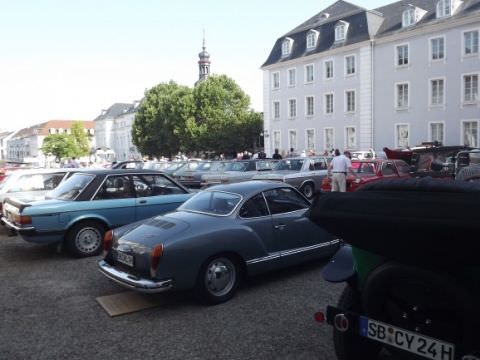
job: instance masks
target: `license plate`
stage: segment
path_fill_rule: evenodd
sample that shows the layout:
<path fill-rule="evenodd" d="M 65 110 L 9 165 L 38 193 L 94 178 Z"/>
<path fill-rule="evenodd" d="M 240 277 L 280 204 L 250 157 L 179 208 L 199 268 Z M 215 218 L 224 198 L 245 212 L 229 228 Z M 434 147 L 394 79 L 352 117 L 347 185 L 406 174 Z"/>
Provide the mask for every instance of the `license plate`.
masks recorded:
<path fill-rule="evenodd" d="M 122 263 L 131 267 L 133 267 L 134 263 L 134 257 L 131 255 L 120 252 L 117 252 L 117 261 Z"/>
<path fill-rule="evenodd" d="M 433 360 L 454 360 L 454 345 L 450 343 L 439 340 L 406 330 L 361 316 L 360 319 L 360 335 L 395 347 Z"/>

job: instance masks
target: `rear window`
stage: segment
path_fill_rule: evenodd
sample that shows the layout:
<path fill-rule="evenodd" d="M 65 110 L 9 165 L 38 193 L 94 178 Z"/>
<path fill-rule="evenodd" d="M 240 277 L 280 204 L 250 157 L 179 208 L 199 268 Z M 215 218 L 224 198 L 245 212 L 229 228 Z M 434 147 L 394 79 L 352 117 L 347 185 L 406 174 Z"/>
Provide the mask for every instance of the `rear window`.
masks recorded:
<path fill-rule="evenodd" d="M 199 193 L 198 193 L 188 200 L 181 206 L 180 205 L 179 210 L 186 210 L 205 213 L 213 215 L 226 215 L 230 214 L 241 200 L 241 196 L 237 194 L 217 191 L 204 191 Z"/>

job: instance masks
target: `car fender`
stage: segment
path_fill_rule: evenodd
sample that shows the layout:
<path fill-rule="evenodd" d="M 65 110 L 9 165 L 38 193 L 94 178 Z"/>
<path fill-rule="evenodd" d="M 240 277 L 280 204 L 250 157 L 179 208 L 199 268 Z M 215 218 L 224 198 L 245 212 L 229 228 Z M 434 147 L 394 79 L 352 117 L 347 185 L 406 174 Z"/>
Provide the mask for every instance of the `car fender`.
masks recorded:
<path fill-rule="evenodd" d="M 171 276 L 175 279 L 176 288 L 181 289 L 193 288 L 201 268 L 205 261 L 215 255 L 228 253 L 234 254 L 244 262 L 249 258 L 264 256 L 266 252 L 261 241 L 256 234 L 246 227 L 242 226 L 237 226 L 233 228 L 216 229 L 214 233 L 209 231 L 196 235 L 193 239 L 190 235 L 171 244 L 167 244 L 158 271 L 159 274 Z"/>
<path fill-rule="evenodd" d="M 107 218 L 98 214 L 94 213 L 88 214 L 89 213 L 85 214 L 80 215 L 82 216 L 78 216 L 68 219 L 67 226 L 66 224 L 65 229 L 69 229 L 76 224 L 82 221 L 89 220 L 98 221 L 106 225 L 108 227 L 106 228 L 111 228 L 112 224 L 109 222 Z"/>
<path fill-rule="evenodd" d="M 322 272 L 322 276 L 326 281 L 334 283 L 343 282 L 347 282 L 354 278 L 356 274 L 354 263 L 354 258 L 352 252 L 352 247 L 349 245 L 343 245 L 332 258 L 328 264 L 323 268 Z"/>

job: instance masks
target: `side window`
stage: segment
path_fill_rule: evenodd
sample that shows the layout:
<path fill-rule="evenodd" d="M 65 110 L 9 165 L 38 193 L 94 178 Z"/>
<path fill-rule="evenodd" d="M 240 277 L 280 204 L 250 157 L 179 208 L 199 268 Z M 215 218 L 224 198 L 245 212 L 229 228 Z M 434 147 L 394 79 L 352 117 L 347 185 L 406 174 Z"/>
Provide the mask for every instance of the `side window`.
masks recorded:
<path fill-rule="evenodd" d="M 386 176 L 395 175 L 396 173 L 392 163 L 386 162 L 387 163 L 383 163 L 382 168 L 382 172 L 383 176 Z"/>
<path fill-rule="evenodd" d="M 276 214 L 285 213 L 307 208 L 308 208 L 311 204 L 295 191 L 289 188 L 279 188 L 268 191 L 264 193 L 269 208 L 272 215 Z"/>
<path fill-rule="evenodd" d="M 410 168 L 408 164 L 401 161 L 397 162 L 396 161 L 397 168 L 399 172 L 401 175 L 405 174 L 409 174 L 410 172 Z"/>
<path fill-rule="evenodd" d="M 262 194 L 258 194 L 253 197 L 244 203 L 239 212 L 240 217 L 245 218 L 249 218 L 260 217 L 269 215 L 268 209 L 264 198 Z"/>
<path fill-rule="evenodd" d="M 316 159 L 314 165 L 315 170 L 323 170 L 327 169 L 327 165 L 325 160 L 323 159 Z"/>
<path fill-rule="evenodd" d="M 43 179 L 44 189 L 47 190 L 52 190 L 56 188 L 60 183 L 64 177 L 66 175 L 63 173 L 59 173 L 55 174 L 47 174 L 43 175 Z"/>
<path fill-rule="evenodd" d="M 135 198 L 136 196 L 133 183 L 129 176 L 109 176 L 105 181 L 95 196 L 93 200 L 107 200 L 116 199 Z"/>
<path fill-rule="evenodd" d="M 157 175 L 143 174 L 133 176 L 135 188 L 138 197 L 143 197 L 163 195 L 178 194 L 183 194 L 186 192 L 176 184 L 169 179 L 162 175 Z"/>

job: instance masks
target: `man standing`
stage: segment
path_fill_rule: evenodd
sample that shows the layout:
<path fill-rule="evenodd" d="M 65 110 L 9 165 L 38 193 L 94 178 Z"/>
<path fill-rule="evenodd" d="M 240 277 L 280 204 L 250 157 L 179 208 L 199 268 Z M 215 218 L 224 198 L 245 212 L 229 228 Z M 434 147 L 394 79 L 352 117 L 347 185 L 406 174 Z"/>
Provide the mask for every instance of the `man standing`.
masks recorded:
<path fill-rule="evenodd" d="M 341 154 L 339 150 L 335 148 L 334 157 L 330 163 L 328 169 L 328 174 L 329 178 L 332 174 L 331 187 L 331 191 L 346 192 L 346 176 L 348 171 L 358 178 L 358 175 L 353 171 L 352 166 L 350 159 L 346 156 Z"/>
<path fill-rule="evenodd" d="M 281 160 L 282 158 L 282 157 L 279 153 L 279 152 L 278 148 L 276 148 L 274 153 L 272 157 L 275 160 Z"/>

